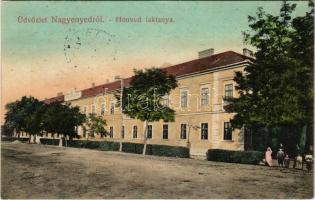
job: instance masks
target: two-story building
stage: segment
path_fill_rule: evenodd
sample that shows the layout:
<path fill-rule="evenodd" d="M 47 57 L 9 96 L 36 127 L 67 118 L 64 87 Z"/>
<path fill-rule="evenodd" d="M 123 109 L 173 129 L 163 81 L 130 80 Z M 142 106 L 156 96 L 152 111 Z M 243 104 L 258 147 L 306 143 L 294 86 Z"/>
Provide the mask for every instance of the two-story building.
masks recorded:
<path fill-rule="evenodd" d="M 242 54 L 230 51 L 217 54 L 213 54 L 213 48 L 199 53 L 199 58 L 194 60 L 164 68 L 166 73 L 174 75 L 178 81 L 178 87 L 172 91 L 169 95 L 164 97 L 165 103 L 176 111 L 175 122 L 160 122 L 149 123 L 147 139 L 147 144 L 159 144 L 175 146 L 188 146 L 192 156 L 204 156 L 207 150 L 213 148 L 236 150 L 244 150 L 244 140 L 242 131 L 238 130 L 232 131 L 230 120 L 234 114 L 224 112 L 225 98 L 234 97 L 238 95 L 235 89 L 235 83 L 233 80 L 235 71 L 242 71 L 244 67 L 250 64 L 253 60 L 249 50 L 244 49 Z M 81 91 L 73 90 L 69 93 L 45 100 L 46 102 L 57 101 L 62 101 L 69 102 L 74 106 L 79 106 L 84 114 L 94 113 L 103 117 L 107 123 L 106 128 L 111 135 L 107 138 L 98 138 L 102 140 L 144 143 L 144 122 L 130 118 L 122 114 L 120 107 L 116 107 L 116 100 L 114 93 L 124 87 L 128 86 L 131 78 L 120 79 L 116 76 L 116 81 L 107 83 L 82 90 Z M 77 131 L 83 138 L 87 136 L 80 127 Z"/>

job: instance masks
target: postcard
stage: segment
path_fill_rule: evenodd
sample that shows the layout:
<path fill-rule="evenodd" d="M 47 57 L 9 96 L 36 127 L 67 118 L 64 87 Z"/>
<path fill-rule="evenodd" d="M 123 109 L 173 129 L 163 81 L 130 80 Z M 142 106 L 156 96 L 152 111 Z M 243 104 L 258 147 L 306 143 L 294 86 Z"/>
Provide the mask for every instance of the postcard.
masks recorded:
<path fill-rule="evenodd" d="M 314 187 L 313 174 L 314 30 L 314 5 L 311 1 L 93 1 L 1 1 L 1 197 L 5 199 L 219 199 L 260 199 L 313 198 Z"/>

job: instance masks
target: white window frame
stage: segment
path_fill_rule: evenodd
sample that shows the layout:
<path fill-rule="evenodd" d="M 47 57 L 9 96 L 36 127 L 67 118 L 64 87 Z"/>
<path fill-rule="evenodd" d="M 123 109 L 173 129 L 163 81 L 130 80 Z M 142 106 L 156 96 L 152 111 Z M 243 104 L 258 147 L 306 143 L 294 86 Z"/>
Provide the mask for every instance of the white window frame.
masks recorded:
<path fill-rule="evenodd" d="M 209 107 L 210 105 L 210 100 L 211 96 L 210 93 L 211 89 L 210 91 L 210 86 L 208 85 L 202 85 L 200 88 L 200 106 L 203 107 Z M 207 94 L 208 98 L 207 100 L 208 100 L 206 105 L 203 105 L 203 100 L 202 102 L 203 98 L 202 100 L 203 97 L 202 92 L 203 89 L 207 89 L 208 91 L 208 96 Z"/>
<path fill-rule="evenodd" d="M 180 97 L 179 102 L 181 110 L 182 109 L 188 109 L 189 105 L 189 92 L 188 88 L 184 88 L 180 89 Z M 187 103 L 186 107 L 183 107 L 182 102 L 182 94 L 183 92 L 187 92 L 187 96 L 186 105 Z"/>
<path fill-rule="evenodd" d="M 101 105 L 100 113 L 102 116 L 105 115 L 106 109 L 106 103 L 104 102 L 102 102 Z M 103 115 L 102 113 L 103 110 Z M 104 111 L 103 109 L 104 107 Z"/>
<path fill-rule="evenodd" d="M 115 113 L 115 102 L 113 101 L 110 102 L 110 107 L 109 111 L 111 115 L 114 115 Z M 112 105 L 114 105 L 113 108 L 113 114 L 112 111 Z"/>
<path fill-rule="evenodd" d="M 188 123 L 180 123 L 180 132 L 179 139 L 182 140 L 187 140 L 188 134 Z M 186 138 L 184 138 L 186 139 L 182 138 L 182 127 L 181 129 L 182 125 L 186 125 L 186 133 L 185 134 Z"/>
<path fill-rule="evenodd" d="M 132 128 L 132 139 L 137 139 L 138 138 L 138 126 L 137 125 L 133 125 Z M 135 126 L 137 130 L 136 135 L 137 137 L 134 137 L 134 130 Z"/>
<path fill-rule="evenodd" d="M 91 112 L 92 114 L 96 114 L 97 107 L 96 104 L 92 104 L 91 107 Z M 94 107 L 94 113 L 93 110 L 93 105 Z"/>

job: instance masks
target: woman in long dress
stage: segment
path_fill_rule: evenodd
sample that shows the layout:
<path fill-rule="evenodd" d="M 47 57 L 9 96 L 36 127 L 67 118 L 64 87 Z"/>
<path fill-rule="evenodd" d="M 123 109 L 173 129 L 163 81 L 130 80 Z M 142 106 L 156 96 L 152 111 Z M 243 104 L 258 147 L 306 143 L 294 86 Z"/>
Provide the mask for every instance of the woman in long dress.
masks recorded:
<path fill-rule="evenodd" d="M 270 147 L 268 147 L 265 153 L 265 157 L 266 165 L 270 166 L 271 168 L 272 164 L 272 151 Z"/>

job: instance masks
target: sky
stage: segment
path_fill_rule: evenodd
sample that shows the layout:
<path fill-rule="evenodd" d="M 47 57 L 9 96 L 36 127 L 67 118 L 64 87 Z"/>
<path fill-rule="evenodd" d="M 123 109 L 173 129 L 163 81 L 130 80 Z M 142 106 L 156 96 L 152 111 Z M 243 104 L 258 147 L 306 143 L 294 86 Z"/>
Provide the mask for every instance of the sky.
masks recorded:
<path fill-rule="evenodd" d="M 277 15 L 281 6 L 282 1 L 235 1 L 167 2 L 163 1 L 159 2 L 77 2 L 73 1 L 67 2 L 24 2 L 15 1 L 11 2 L 2 2 L 1 9 L 1 116 L 3 120 L 4 104 L 20 99 L 24 95 L 31 95 L 41 100 L 56 96 L 58 92 L 66 93 L 73 88 L 82 89 L 89 88 L 93 82 L 97 85 L 105 83 L 107 80 L 112 81 L 115 75 L 127 78 L 133 74 L 133 69 L 137 69 L 153 67 L 163 67 L 188 61 L 198 58 L 198 51 L 214 48 L 216 53 L 230 50 L 241 53 L 244 47 L 254 48 L 243 44 L 242 31 L 249 30 L 248 23 L 248 15 L 254 16 L 259 6 L 263 7 L 266 12 Z M 64 24 L 52 22 L 52 18 L 84 18 L 102 16 L 102 22 L 96 23 L 74 23 Z M 298 1 L 294 16 L 304 15 L 308 10 L 307 1 Z M 173 23 L 151 23 L 145 21 L 147 17 L 172 18 Z M 131 18 L 141 18 L 141 23 L 116 23 L 116 17 Z M 32 21 L 32 17 L 43 19 L 41 23 L 24 23 L 18 19 L 28 19 Z"/>

